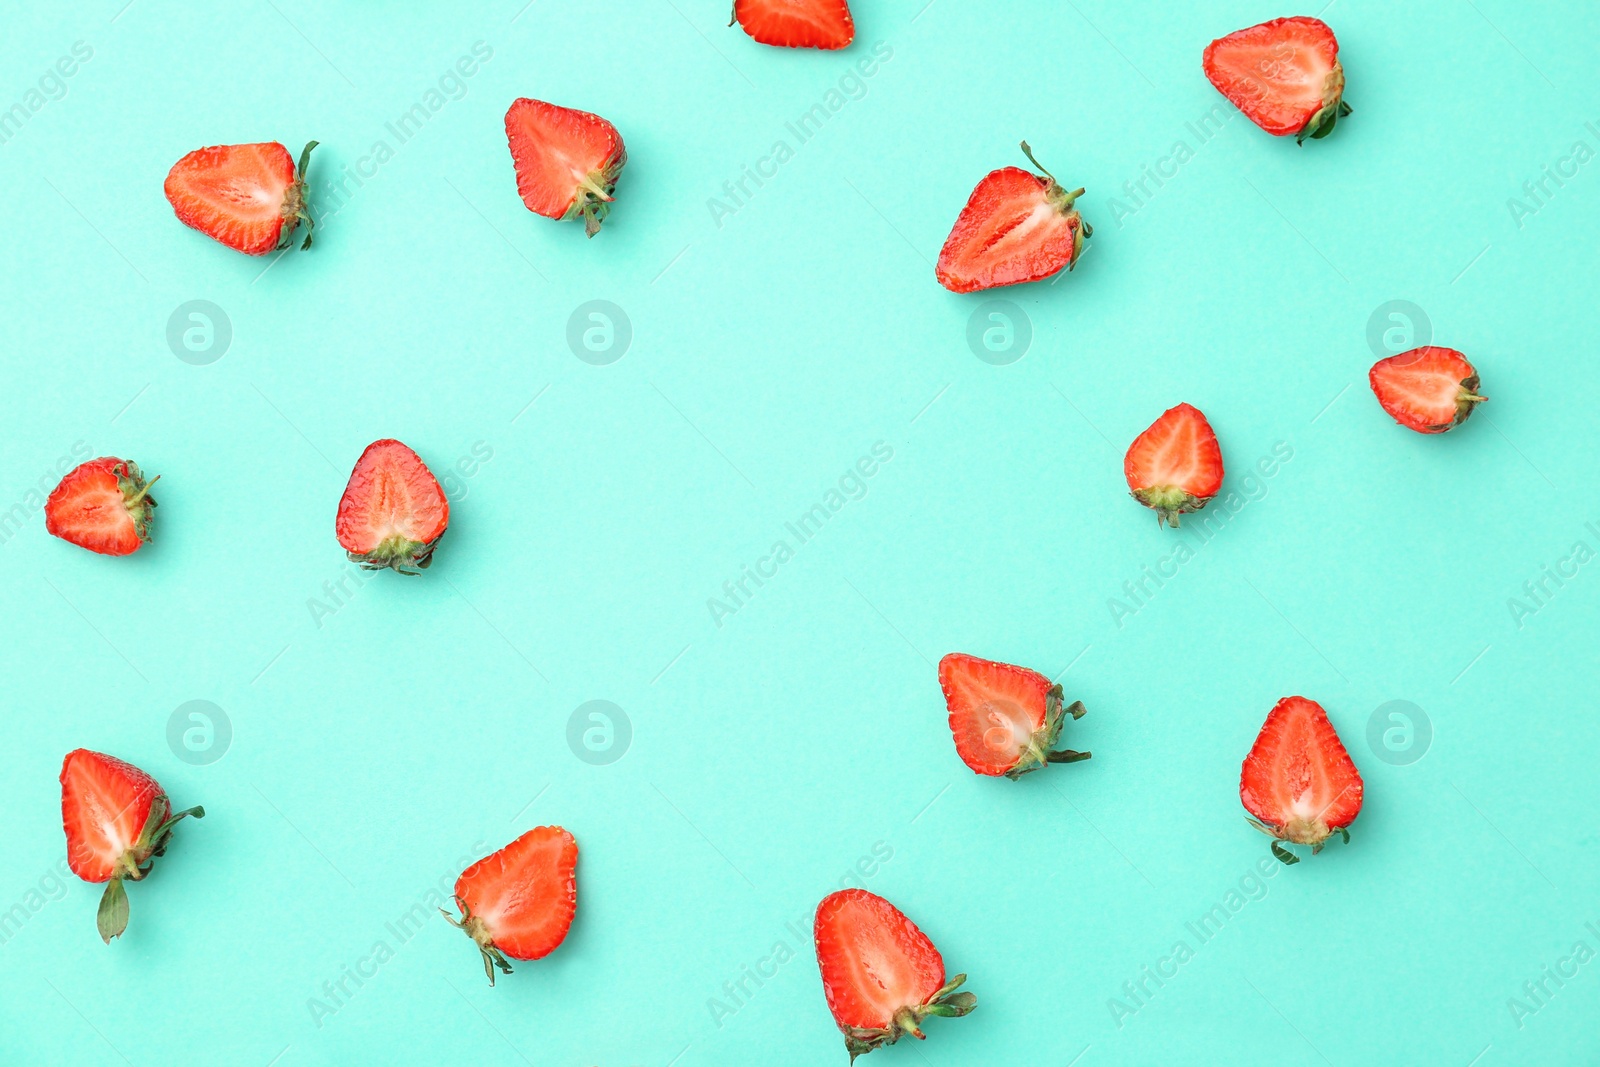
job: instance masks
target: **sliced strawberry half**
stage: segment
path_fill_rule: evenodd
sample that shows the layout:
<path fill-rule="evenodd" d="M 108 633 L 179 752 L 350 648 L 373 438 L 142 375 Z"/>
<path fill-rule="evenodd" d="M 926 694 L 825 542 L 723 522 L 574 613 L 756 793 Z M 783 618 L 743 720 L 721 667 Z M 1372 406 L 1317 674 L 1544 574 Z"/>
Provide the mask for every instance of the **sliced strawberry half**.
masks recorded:
<path fill-rule="evenodd" d="M 834 1019 L 843 1034 L 851 1059 L 906 1036 L 926 1039 L 920 1024 L 930 1016 L 960 1017 L 973 1011 L 977 999 L 971 992 L 955 992 L 967 978 L 962 973 L 946 982 L 943 959 L 929 938 L 888 900 L 864 890 L 852 888 L 830 894 L 821 901 L 815 914 L 814 939 L 825 996 Z"/>
<path fill-rule="evenodd" d="M 1065 718 L 1079 719 L 1086 713 L 1082 701 L 1063 708 L 1061 686 L 1052 684 L 1047 677 L 1030 669 L 953 652 L 940 659 L 939 678 L 948 708 L 948 719 L 959 756 L 976 774 L 992 776 L 1005 776 L 1014 780 L 1049 763 L 1070 763 L 1090 758 L 1091 753 L 1055 748 Z"/>
<path fill-rule="evenodd" d="M 467 932 L 478 946 L 491 987 L 495 982 L 495 968 L 508 975 L 513 971 L 508 959 L 535 960 L 546 956 L 562 943 L 575 916 L 578 846 L 572 834 L 557 825 L 531 829 L 505 847 L 465 869 L 455 884 L 455 898 L 462 912 L 460 921 L 444 912 L 448 921 Z"/>
<path fill-rule="evenodd" d="M 1168 410 L 1134 440 L 1125 457 L 1125 474 L 1131 494 L 1143 505 L 1158 512 L 1158 523 L 1178 527 L 1181 513 L 1202 509 L 1220 489 L 1224 474 L 1222 457 L 1216 436 L 1205 416 L 1196 407 L 1183 403 Z"/>
<path fill-rule="evenodd" d="M 1348 842 L 1348 827 L 1358 815 L 1363 801 L 1363 780 L 1322 707 L 1307 698 L 1296 696 L 1282 698 L 1270 712 L 1242 767 L 1239 793 L 1252 825 L 1273 838 L 1272 853 L 1285 864 L 1297 863 L 1299 859 L 1280 842 L 1309 845 L 1315 855 L 1335 832 Z"/>
<path fill-rule="evenodd" d="M 305 144 L 297 166 L 286 147 L 277 142 L 213 146 L 189 152 L 172 167 L 165 181 L 165 193 L 179 220 L 231 248 L 250 255 L 263 255 L 289 246 L 301 221 L 307 226 L 301 249 L 310 248 L 314 222 L 307 203 L 305 174 L 316 140 Z"/>
<path fill-rule="evenodd" d="M 148 493 L 159 477 L 145 480 L 136 463 L 114 457 L 101 457 L 81 464 L 66 475 L 50 494 L 45 505 L 46 530 L 52 535 L 100 554 L 121 556 L 131 554 L 149 540 L 156 502 Z"/>
<path fill-rule="evenodd" d="M 736 21 L 750 37 L 760 43 L 778 47 L 811 48 L 832 50 L 845 48 L 854 40 L 854 25 L 846 0 L 735 0 L 731 24 Z"/>
<path fill-rule="evenodd" d="M 1274 136 L 1297 135 L 1297 142 L 1324 137 L 1333 130 L 1338 119 L 1351 113 L 1351 107 L 1343 102 L 1344 74 L 1338 59 L 1338 44 L 1332 30 L 1319 19 L 1308 17 L 1280 18 L 1215 39 L 1205 50 L 1202 67 L 1211 83 L 1255 124 Z"/>
<path fill-rule="evenodd" d="M 398 440 L 382 439 L 368 446 L 357 461 L 339 505 L 336 521 L 336 534 L 349 559 L 368 569 L 391 568 L 402 574 L 415 574 L 429 566 L 436 546 L 448 527 L 450 502 L 438 481 L 416 453 Z"/>
<path fill-rule="evenodd" d="M 583 217 L 589 238 L 598 233 L 609 211 L 615 186 L 626 161 L 626 150 L 616 126 L 595 114 L 521 97 L 513 102 L 505 115 L 505 127 L 516 175 L 518 192 L 528 209 L 547 218 L 567 220 Z"/>
<path fill-rule="evenodd" d="M 140 769 L 115 757 L 79 748 L 66 755 L 59 778 L 62 789 L 62 815 L 69 866 L 78 877 L 91 883 L 109 883 L 98 908 L 97 924 L 101 938 L 107 943 L 124 932 L 130 915 L 123 879 L 139 881 L 149 873 L 154 857 L 163 856 L 174 826 L 186 816 L 203 817 L 204 810 L 199 806 L 172 814 L 168 798 L 156 781 Z"/>
<path fill-rule="evenodd" d="M 1369 372 L 1369 383 L 1381 406 L 1400 424 L 1419 433 L 1430 434 L 1443 433 L 1466 421 L 1477 405 L 1488 399 L 1477 393 L 1480 383 L 1477 371 L 1460 351 L 1437 346 L 1425 346 L 1376 362 Z"/>
<path fill-rule="evenodd" d="M 942 248 L 936 268 L 939 283 L 952 292 L 962 293 L 1039 280 L 1073 267 L 1092 231 L 1073 204 L 1086 190 L 1066 190 L 1035 161 L 1027 142 L 1020 145 L 1027 158 L 1041 173 L 1037 175 L 1017 167 L 1006 167 L 990 172 L 975 187 Z"/>

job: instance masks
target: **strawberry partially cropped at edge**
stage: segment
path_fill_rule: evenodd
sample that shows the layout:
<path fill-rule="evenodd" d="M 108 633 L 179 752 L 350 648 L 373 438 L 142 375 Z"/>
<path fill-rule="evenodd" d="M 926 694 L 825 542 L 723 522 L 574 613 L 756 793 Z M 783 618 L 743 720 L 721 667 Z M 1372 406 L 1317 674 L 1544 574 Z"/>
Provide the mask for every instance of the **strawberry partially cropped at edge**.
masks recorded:
<path fill-rule="evenodd" d="M 308 206 L 305 174 L 311 152 L 319 142 L 311 141 L 304 146 L 297 165 L 284 145 L 275 142 L 207 147 L 188 153 L 172 167 L 165 181 L 165 193 L 179 220 L 237 251 L 258 256 L 289 247 L 301 221 L 307 226 L 301 249 L 310 248 L 314 221 Z"/>
<path fill-rule="evenodd" d="M 1445 432 L 1466 421 L 1478 404 L 1488 399 L 1477 392 L 1480 383 L 1477 371 L 1460 351 L 1437 346 L 1425 346 L 1378 361 L 1369 371 L 1369 384 L 1383 409 L 1400 424 L 1419 433 L 1436 434 Z"/>
<path fill-rule="evenodd" d="M 1273 838 L 1271 851 L 1283 864 L 1299 863 L 1299 858 L 1283 847 L 1282 842 L 1311 846 L 1313 854 L 1319 853 L 1329 837 L 1336 833 L 1348 842 L 1348 827 L 1358 815 L 1363 801 L 1363 780 L 1322 707 L 1307 698 L 1296 696 L 1282 698 L 1269 714 L 1241 769 L 1240 796 L 1252 825 Z"/>
<path fill-rule="evenodd" d="M 121 556 L 131 554 L 149 540 L 156 502 L 148 493 L 160 476 L 146 481 L 136 463 L 114 457 L 102 457 L 87 461 L 70 471 L 52 491 L 45 504 L 46 529 L 52 535 L 100 554 Z"/>
<path fill-rule="evenodd" d="M 340 501 L 336 521 L 336 534 L 349 559 L 367 569 L 391 568 L 400 573 L 413 575 L 430 565 L 435 547 L 446 531 L 449 520 L 449 501 L 440 484 L 416 453 L 400 441 L 385 438 L 369 445 L 358 459 Z"/>
<path fill-rule="evenodd" d="M 846 48 L 854 39 L 854 24 L 846 0 L 734 0 L 731 24 L 736 21 L 756 42 L 777 47 L 812 48 L 832 50 Z"/>
<path fill-rule="evenodd" d="M 814 941 L 826 1000 L 852 1060 L 907 1035 L 925 1040 L 920 1024 L 930 1016 L 960 1017 L 969 1013 L 977 1006 L 975 994 L 956 991 L 967 979 L 962 973 L 947 981 L 942 957 L 931 941 L 913 922 L 888 901 L 863 889 L 850 888 L 830 894 L 819 903 L 814 921 Z"/>
<path fill-rule="evenodd" d="M 562 220 L 583 218 L 589 238 L 598 233 L 614 199 L 613 192 L 626 161 L 626 149 L 615 125 L 595 114 L 521 97 L 513 102 L 505 115 L 505 128 L 516 175 L 518 192 L 527 209 L 545 217 Z"/>
<path fill-rule="evenodd" d="M 62 815 L 69 866 L 78 877 L 91 883 L 108 883 L 97 912 L 97 927 L 105 944 L 124 933 L 129 919 L 129 906 L 122 880 L 140 880 L 150 872 L 154 857 L 163 855 L 175 825 L 187 816 L 204 817 L 204 808 L 196 807 L 173 813 L 164 791 L 147 773 L 115 757 L 79 748 L 65 756 L 60 776 L 62 791 Z"/>
<path fill-rule="evenodd" d="M 1320 139 L 1331 133 L 1339 119 L 1351 113 L 1349 105 L 1343 102 L 1344 74 L 1338 59 L 1338 44 L 1331 28 L 1315 17 L 1278 18 L 1216 39 L 1204 50 L 1203 65 L 1207 77 L 1247 118 L 1267 132 L 1277 136 L 1296 135 L 1300 144 L 1307 138 Z"/>
<path fill-rule="evenodd" d="M 1046 676 L 1029 669 L 956 652 L 944 656 L 939 663 L 939 677 L 949 713 L 949 723 L 960 758 L 978 775 L 1005 776 L 1014 780 L 1049 763 L 1069 763 L 1090 758 L 1090 753 L 1055 749 L 1065 718 L 1080 719 L 1086 712 L 1080 700 L 1063 709 L 1061 686 L 1052 684 Z"/>
<path fill-rule="evenodd" d="M 578 847 L 573 835 L 557 825 L 532 828 L 507 846 L 467 868 L 456 881 L 454 895 L 463 915 L 460 920 L 441 910 L 450 923 L 464 930 L 478 946 L 491 987 L 495 984 L 495 968 L 508 975 L 513 971 L 508 959 L 537 960 L 549 954 L 564 941 L 575 915 Z"/>
<path fill-rule="evenodd" d="M 1202 412 L 1187 403 L 1181 403 L 1165 412 L 1132 443 L 1125 457 L 1124 472 L 1132 497 L 1158 513 L 1158 523 L 1178 527 L 1180 514 L 1203 508 L 1220 489 L 1224 474 L 1222 458 L 1216 436 Z"/>
<path fill-rule="evenodd" d="M 1073 205 L 1085 189 L 1066 190 L 1035 160 L 1027 143 L 1022 141 L 1021 150 L 1040 172 L 1039 176 L 1016 166 L 990 171 L 974 189 L 941 250 L 935 272 L 941 285 L 953 292 L 962 293 L 1039 280 L 1073 268 L 1092 230 Z"/>

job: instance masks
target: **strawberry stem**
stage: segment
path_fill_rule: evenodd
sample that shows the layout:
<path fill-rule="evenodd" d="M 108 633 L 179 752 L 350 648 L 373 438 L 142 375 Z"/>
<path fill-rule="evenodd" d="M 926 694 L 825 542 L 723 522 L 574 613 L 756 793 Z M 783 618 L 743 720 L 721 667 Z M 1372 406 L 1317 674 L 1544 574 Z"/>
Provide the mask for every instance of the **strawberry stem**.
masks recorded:
<path fill-rule="evenodd" d="M 925 1040 L 925 1034 L 920 1030 L 917 1015 L 911 1008 L 902 1008 L 894 1014 L 894 1025 L 899 1031 L 912 1036 L 920 1040 Z"/>
<path fill-rule="evenodd" d="M 133 497 L 125 501 L 126 506 L 131 507 L 142 501 L 148 494 L 156 482 L 158 482 L 161 475 L 154 477 Z"/>
<path fill-rule="evenodd" d="M 1058 184 L 1052 173 L 1040 164 L 1034 156 L 1028 143 L 1024 140 L 1020 144 L 1021 149 L 1032 164 L 1039 171 L 1054 184 Z M 1080 189 L 1071 196 L 1082 195 L 1084 189 Z"/>

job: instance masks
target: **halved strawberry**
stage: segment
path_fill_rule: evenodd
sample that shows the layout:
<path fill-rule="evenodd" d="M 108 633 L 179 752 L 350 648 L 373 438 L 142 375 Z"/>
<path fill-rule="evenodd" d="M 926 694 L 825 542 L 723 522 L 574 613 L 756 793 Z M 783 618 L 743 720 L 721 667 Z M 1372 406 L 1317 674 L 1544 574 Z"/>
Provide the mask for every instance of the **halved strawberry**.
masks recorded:
<path fill-rule="evenodd" d="M 513 102 L 505 115 L 505 127 L 514 164 L 519 195 L 529 210 L 551 219 L 584 219 L 587 236 L 594 237 L 608 214 L 614 188 L 626 161 L 626 150 L 616 126 L 595 114 L 521 97 Z"/>
<path fill-rule="evenodd" d="M 1216 436 L 1202 412 L 1187 403 L 1182 403 L 1166 411 L 1132 443 L 1125 457 L 1125 475 L 1132 495 L 1142 504 L 1158 512 L 1158 522 L 1178 528 L 1180 514 L 1201 509 L 1219 491 L 1224 474 L 1222 457 Z"/>
<path fill-rule="evenodd" d="M 1205 73 L 1214 86 L 1260 128 L 1279 137 L 1293 133 L 1302 144 L 1305 138 L 1320 139 L 1332 131 L 1338 119 L 1351 113 L 1351 107 L 1343 102 L 1344 74 L 1338 59 L 1338 43 L 1331 29 L 1317 17 L 1279 18 L 1214 40 L 1205 50 L 1203 61 Z"/>
<path fill-rule="evenodd" d="M 50 494 L 45 505 L 46 528 L 49 534 L 98 553 L 117 556 L 131 554 L 148 541 L 157 502 L 149 496 L 149 489 L 160 477 L 146 481 L 135 462 L 113 457 L 101 457 L 81 464 L 66 475 Z"/>
<path fill-rule="evenodd" d="M 370 444 L 359 458 L 339 504 L 336 522 L 336 534 L 349 559 L 368 569 L 391 568 L 402 574 L 414 574 L 430 565 L 433 551 L 449 526 L 449 501 L 441 486 L 417 454 L 398 440 L 384 439 Z"/>
<path fill-rule="evenodd" d="M 801 47 L 834 50 L 848 46 L 854 39 L 854 25 L 846 0 L 734 0 L 731 24 L 736 21 L 756 42 L 779 47 Z"/>
<path fill-rule="evenodd" d="M 479 949 L 491 987 L 495 982 L 495 967 L 507 974 L 513 973 L 508 959 L 533 960 L 546 956 L 562 943 L 575 916 L 578 846 L 570 833 L 557 825 L 531 829 L 505 847 L 467 868 L 457 879 L 454 894 L 463 915 L 459 921 L 444 911 L 446 919 L 472 937 Z"/>
<path fill-rule="evenodd" d="M 262 255 L 289 246 L 300 221 L 308 227 L 301 249 L 311 247 L 313 220 L 307 203 L 305 174 L 311 152 L 318 142 L 307 142 L 296 165 L 287 148 L 278 142 L 214 146 L 191 151 L 172 167 L 165 181 L 165 193 L 179 220 L 233 249 L 252 255 Z"/>
<path fill-rule="evenodd" d="M 936 270 L 939 283 L 952 292 L 963 293 L 1043 279 L 1074 266 L 1085 240 L 1093 231 L 1073 205 L 1084 189 L 1067 191 L 1035 160 L 1026 141 L 1020 147 L 1042 176 L 1012 166 L 990 171 L 974 189 L 941 250 Z"/>
<path fill-rule="evenodd" d="M 1478 394 L 1479 377 L 1474 367 L 1460 351 L 1436 346 L 1426 346 L 1378 361 L 1369 371 L 1369 383 L 1380 404 L 1398 423 L 1419 433 L 1432 434 L 1443 433 L 1466 421 L 1477 405 L 1488 398 Z"/>
<path fill-rule="evenodd" d="M 199 806 L 173 814 L 162 788 L 145 772 L 115 757 L 80 748 L 66 755 L 60 775 L 63 820 L 69 866 L 83 880 L 95 883 L 109 882 L 98 909 L 97 926 L 104 943 L 124 933 L 130 915 L 123 879 L 140 880 L 148 874 L 154 857 L 163 856 L 174 826 L 186 816 L 203 817 L 204 810 Z"/>
<path fill-rule="evenodd" d="M 903 1035 L 926 1039 L 919 1025 L 928 1016 L 960 1017 L 973 1011 L 977 999 L 971 992 L 955 992 L 967 977 L 960 973 L 947 982 L 943 960 L 933 943 L 914 923 L 887 900 L 862 889 L 851 888 L 832 893 L 821 901 L 815 914 L 814 939 L 826 1000 L 853 1061 L 857 1056 L 896 1042 Z"/>
<path fill-rule="evenodd" d="M 1048 763 L 1069 763 L 1090 758 L 1090 753 L 1055 749 L 1066 714 L 1077 720 L 1086 712 L 1082 701 L 1062 708 L 1062 687 L 1054 684 L 1045 676 L 1029 669 L 954 652 L 940 659 L 939 677 L 949 713 L 949 723 L 959 756 L 976 774 L 992 776 L 1005 776 L 1013 780 Z"/>
<path fill-rule="evenodd" d="M 1272 709 L 1241 769 L 1240 799 L 1251 815 L 1247 821 L 1273 838 L 1271 852 L 1286 865 L 1299 862 L 1280 842 L 1310 845 L 1315 855 L 1335 832 L 1348 842 L 1348 827 L 1360 812 L 1363 796 L 1363 780 L 1322 707 L 1305 697 L 1283 697 Z"/>

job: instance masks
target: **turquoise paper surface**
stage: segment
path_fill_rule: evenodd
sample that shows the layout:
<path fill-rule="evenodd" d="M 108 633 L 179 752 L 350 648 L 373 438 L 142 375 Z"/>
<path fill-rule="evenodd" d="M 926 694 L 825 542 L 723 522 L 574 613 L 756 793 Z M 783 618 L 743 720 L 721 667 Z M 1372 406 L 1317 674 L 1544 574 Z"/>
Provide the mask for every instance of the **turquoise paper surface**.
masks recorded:
<path fill-rule="evenodd" d="M 845 883 L 884 894 L 926 930 L 980 1005 L 867 1062 L 934 1064 L 1592 1064 L 1600 994 L 1595 685 L 1600 536 L 1592 362 L 1600 209 L 1600 14 L 1583 3 L 1334 0 L 1321 13 L 1338 34 L 1353 114 L 1315 144 L 1267 137 L 1214 92 L 1199 65 L 1210 39 L 1291 10 L 1234 2 L 856 0 L 857 41 L 837 54 L 766 49 L 727 25 L 726 0 L 404 5 L 96 0 L 9 9 L 0 90 L 0 190 L 7 206 L 0 434 L 0 584 L 4 597 L 6 873 L 0 879 L 0 1060 L 7 1064 L 844 1065 L 808 936 L 815 903 Z M 932 262 L 973 185 L 1023 141 L 1081 200 L 1095 233 L 1077 270 L 1047 282 L 960 297 L 938 287 Z M 108 948 L 93 928 L 99 888 L 65 876 L 57 771 L 79 745 L 129 759 L 207 817 L 183 824 L 150 881 L 130 886 L 131 927 Z M 1294 693 L 1322 702 L 1367 782 L 1351 841 L 1285 869 L 1242 816 L 1238 767 L 1273 702 Z M 579 839 L 579 914 L 565 945 L 488 987 L 472 945 L 434 910 L 466 863 L 550 822 Z M 178 223 L 161 192 L 172 162 L 203 144 L 311 140 L 316 245 L 267 260 L 242 257 Z M 955 756 L 934 667 L 951 650 L 1034 666 L 1089 707 L 1063 740 L 1094 758 L 1011 781 L 974 777 Z M 601 234 L 531 215 L 518 200 L 501 118 L 519 95 L 593 111 L 618 125 L 630 157 Z M 422 577 L 359 574 L 334 540 L 333 513 L 356 456 L 384 436 L 416 448 L 451 493 L 451 529 Z M 47 535 L 40 506 L 63 469 L 107 454 L 161 475 L 154 543 L 128 559 L 97 557 Z M 1227 460 L 1225 495 L 1173 532 L 1127 497 L 1122 452 L 1162 410 L 1184 400 L 1205 410 Z M 1456 432 L 1427 438 L 1395 426 L 1365 383 L 1374 359 L 1429 340 L 1467 353 L 1491 401 Z"/>

